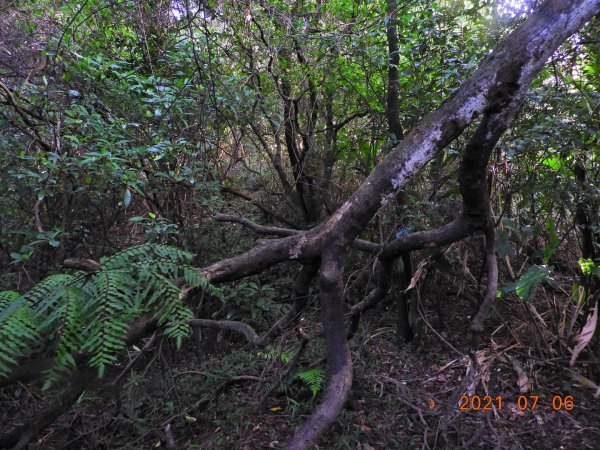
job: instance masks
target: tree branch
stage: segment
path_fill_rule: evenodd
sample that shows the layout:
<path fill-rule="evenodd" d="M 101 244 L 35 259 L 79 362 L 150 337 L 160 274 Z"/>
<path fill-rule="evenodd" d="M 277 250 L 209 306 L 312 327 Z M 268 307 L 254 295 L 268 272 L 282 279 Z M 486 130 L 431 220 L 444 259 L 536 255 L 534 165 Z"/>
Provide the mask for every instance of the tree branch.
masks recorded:
<path fill-rule="evenodd" d="M 189 325 L 193 327 L 200 327 L 235 331 L 244 335 L 250 344 L 259 348 L 260 338 L 254 329 L 254 328 L 249 325 L 239 321 L 221 320 L 198 319 L 188 320 Z"/>
<path fill-rule="evenodd" d="M 244 199 L 248 201 L 254 205 L 266 214 L 271 216 L 276 219 L 276 220 L 289 226 L 292 228 L 297 229 L 297 225 L 293 223 L 284 217 L 263 205 L 259 202 L 248 195 L 229 187 L 225 186 L 221 186 L 221 191 L 226 192 Z"/>

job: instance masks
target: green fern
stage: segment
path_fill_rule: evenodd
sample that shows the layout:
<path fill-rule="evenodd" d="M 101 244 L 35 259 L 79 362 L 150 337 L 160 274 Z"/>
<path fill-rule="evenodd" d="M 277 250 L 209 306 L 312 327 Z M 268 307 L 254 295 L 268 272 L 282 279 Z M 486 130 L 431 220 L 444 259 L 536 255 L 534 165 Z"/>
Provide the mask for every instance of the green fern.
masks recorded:
<path fill-rule="evenodd" d="M 165 335 L 171 338 L 175 339 L 177 350 L 181 347 L 183 339 L 189 337 L 192 331 L 188 321 L 194 318 L 193 312 L 180 300 L 175 300 L 165 311 L 161 317 L 159 323 L 166 323 Z"/>
<path fill-rule="evenodd" d="M 19 357 L 24 354 L 29 347 L 39 339 L 37 328 L 40 323 L 36 321 L 34 312 L 29 307 L 25 306 L 16 309 L 10 314 L 5 317 L 0 324 L 0 378 L 6 377 L 10 372 L 11 367 L 15 366 Z"/>
<path fill-rule="evenodd" d="M 64 297 L 64 301 L 56 311 L 57 321 L 59 325 L 57 328 L 56 337 L 57 344 L 55 354 L 55 364 L 46 374 L 46 382 L 44 386 L 46 388 L 76 367 L 76 362 L 72 354 L 85 346 L 85 333 L 81 331 L 86 329 L 87 324 L 83 321 L 86 316 L 87 298 L 85 291 L 78 287 L 69 286 L 65 288 Z"/>
<path fill-rule="evenodd" d="M 7 318 L 12 314 L 12 312 L 22 305 L 23 302 L 19 300 L 21 296 L 18 292 L 12 291 L 0 291 L 0 324 Z"/>
<path fill-rule="evenodd" d="M 165 334 L 176 341 L 177 348 L 181 347 L 184 338 L 189 337 L 191 330 L 188 321 L 195 317 L 184 301 L 183 290 L 178 286 L 185 284 L 218 294 L 218 290 L 198 274 L 198 270 L 190 265 L 193 255 L 173 247 L 157 244 L 145 244 L 127 249 L 109 257 L 101 259 L 101 268 L 92 273 L 78 271 L 66 274 L 58 274 L 47 277 L 23 295 L 10 291 L 0 292 L 0 379 L 7 376 L 15 365 L 36 354 L 35 348 L 51 348 L 54 354 L 55 364 L 46 374 L 46 387 L 66 375 L 76 367 L 76 355 L 89 354 L 88 364 L 98 370 L 99 377 L 103 375 L 107 367 L 115 362 L 125 348 L 129 326 L 144 313 L 160 313 L 159 324 L 165 327 Z"/>
<path fill-rule="evenodd" d="M 310 390 L 314 398 L 320 391 L 321 391 L 325 383 L 326 378 L 325 373 L 322 368 L 314 368 L 299 373 L 295 376 L 300 380 L 305 383 Z"/>

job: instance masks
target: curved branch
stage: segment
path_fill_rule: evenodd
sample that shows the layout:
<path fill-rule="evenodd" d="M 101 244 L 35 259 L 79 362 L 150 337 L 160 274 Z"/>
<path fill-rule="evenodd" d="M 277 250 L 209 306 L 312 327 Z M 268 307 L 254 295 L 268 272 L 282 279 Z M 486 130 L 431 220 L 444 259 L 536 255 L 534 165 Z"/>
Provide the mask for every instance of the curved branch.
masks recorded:
<path fill-rule="evenodd" d="M 188 324 L 193 327 L 202 327 L 216 329 L 221 329 L 234 331 L 242 334 L 247 338 L 248 342 L 257 347 L 259 347 L 260 338 L 254 329 L 254 328 L 249 325 L 239 321 L 221 320 L 198 319 L 188 320 Z"/>
<path fill-rule="evenodd" d="M 404 253 L 429 247 L 437 247 L 451 244 L 466 237 L 472 233 L 476 228 L 477 220 L 469 221 L 462 215 L 453 221 L 436 229 L 412 233 L 390 243 L 385 246 L 380 256 L 383 259 L 395 258 Z"/>
<path fill-rule="evenodd" d="M 238 321 L 198 319 L 187 322 L 193 327 L 203 327 L 217 329 L 225 329 L 237 332 L 243 334 L 251 345 L 257 348 L 261 348 L 267 345 L 287 327 L 296 320 L 307 304 L 310 284 L 318 269 L 319 265 L 317 263 L 305 264 L 299 272 L 295 282 L 294 295 L 294 302 L 291 308 L 267 331 L 259 336 L 255 329 L 249 325 Z"/>
<path fill-rule="evenodd" d="M 362 314 L 378 305 L 387 295 L 391 286 L 391 271 L 394 261 L 403 254 L 407 252 L 422 249 L 428 247 L 438 247 L 450 244 L 463 239 L 471 234 L 478 228 L 477 224 L 484 221 L 484 217 L 467 219 L 461 215 L 458 219 L 436 229 L 409 234 L 397 240 L 385 245 L 374 264 L 374 286 L 363 300 L 353 306 L 350 313 L 348 329 L 348 339 L 352 338 L 357 330 Z"/>
<path fill-rule="evenodd" d="M 221 222 L 237 223 L 246 227 L 258 234 L 282 236 L 290 236 L 300 234 L 301 230 L 290 229 L 278 227 L 269 227 L 260 225 L 246 218 L 237 216 L 222 214 L 217 214 L 214 218 L 214 220 Z"/>
<path fill-rule="evenodd" d="M 222 214 L 217 214 L 213 219 L 217 221 L 224 222 L 237 223 L 244 226 L 257 233 L 257 234 L 282 236 L 282 237 L 298 235 L 307 232 L 300 230 L 296 230 L 277 227 L 269 227 L 260 225 L 246 218 L 237 216 Z M 366 240 L 356 239 L 351 245 L 358 250 L 372 253 L 381 249 L 380 245 Z"/>

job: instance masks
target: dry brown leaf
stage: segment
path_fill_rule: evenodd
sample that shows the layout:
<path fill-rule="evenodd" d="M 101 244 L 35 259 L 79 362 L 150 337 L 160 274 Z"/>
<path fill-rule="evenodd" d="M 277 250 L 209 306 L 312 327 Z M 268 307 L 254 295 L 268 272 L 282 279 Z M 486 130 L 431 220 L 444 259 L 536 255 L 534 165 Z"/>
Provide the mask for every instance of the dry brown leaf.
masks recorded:
<path fill-rule="evenodd" d="M 594 395 L 595 399 L 596 398 L 600 397 L 600 386 L 589 379 L 585 377 L 575 373 L 572 373 L 572 378 L 580 384 L 581 386 L 590 388 L 591 389 L 596 391 Z"/>
<path fill-rule="evenodd" d="M 419 265 L 417 269 L 414 273 L 412 277 L 409 285 L 406 289 L 405 292 L 406 292 L 416 287 L 417 284 L 419 280 L 423 277 L 424 277 L 427 272 L 428 259 L 424 259 Z"/>
<path fill-rule="evenodd" d="M 376 450 L 375 447 L 373 447 L 367 443 L 359 443 L 357 446 L 357 450 Z"/>
<path fill-rule="evenodd" d="M 547 329 L 548 327 L 543 319 L 535 307 L 532 303 L 528 302 L 529 303 L 526 303 L 532 314 L 535 318 L 539 321 L 540 325 Z"/>
<path fill-rule="evenodd" d="M 596 303 L 591 314 L 588 317 L 587 321 L 583 328 L 577 337 L 576 344 L 572 352 L 572 356 L 570 361 L 570 365 L 573 366 L 578 356 L 581 352 L 588 344 L 591 340 L 594 334 L 597 325 L 598 313 L 598 303 Z"/>
<path fill-rule="evenodd" d="M 530 390 L 531 386 L 529 378 L 527 374 L 521 365 L 517 360 L 513 359 L 511 361 L 514 369 L 517 373 L 517 382 L 520 392 L 524 393 Z"/>

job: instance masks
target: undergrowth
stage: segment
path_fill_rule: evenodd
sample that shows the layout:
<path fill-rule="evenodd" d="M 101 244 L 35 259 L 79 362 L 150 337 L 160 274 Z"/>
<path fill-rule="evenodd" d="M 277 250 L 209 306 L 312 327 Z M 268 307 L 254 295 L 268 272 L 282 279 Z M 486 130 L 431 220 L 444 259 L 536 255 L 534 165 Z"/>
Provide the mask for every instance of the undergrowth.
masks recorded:
<path fill-rule="evenodd" d="M 20 361 L 32 358 L 48 348 L 53 353 L 54 365 L 46 372 L 46 387 L 73 370 L 80 360 L 84 360 L 102 376 L 107 366 L 114 363 L 126 346 L 129 326 L 144 314 L 154 313 L 159 315 L 158 323 L 165 327 L 165 334 L 174 340 L 178 349 L 191 332 L 188 322 L 194 314 L 186 304 L 184 290 L 179 286 L 186 285 L 192 288 L 201 288 L 216 294 L 218 290 L 207 282 L 190 263 L 192 254 L 170 246 L 158 244 L 145 244 L 124 250 L 112 256 L 103 258 L 97 270 L 54 274 L 37 283 L 32 289 L 22 295 L 14 291 L 0 291 L 0 379 L 7 377 Z"/>

